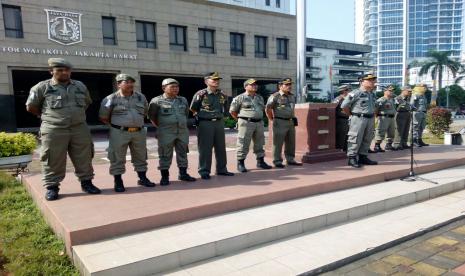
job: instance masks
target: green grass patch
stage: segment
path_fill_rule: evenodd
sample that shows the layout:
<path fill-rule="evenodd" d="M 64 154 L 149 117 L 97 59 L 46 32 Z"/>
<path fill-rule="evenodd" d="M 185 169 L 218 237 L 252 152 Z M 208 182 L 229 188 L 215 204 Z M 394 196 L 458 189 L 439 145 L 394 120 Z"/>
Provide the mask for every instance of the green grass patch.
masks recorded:
<path fill-rule="evenodd" d="M 423 140 L 425 143 L 432 144 L 444 144 L 444 136 L 443 134 L 439 137 L 436 136 L 431 134 L 432 133 L 424 133 L 423 136 Z"/>
<path fill-rule="evenodd" d="M 66 254 L 64 242 L 57 237 L 46 223 L 37 207 L 22 185 L 15 178 L 0 172 L 0 275 L 10 273 L 14 275 L 80 275 L 77 271 Z"/>

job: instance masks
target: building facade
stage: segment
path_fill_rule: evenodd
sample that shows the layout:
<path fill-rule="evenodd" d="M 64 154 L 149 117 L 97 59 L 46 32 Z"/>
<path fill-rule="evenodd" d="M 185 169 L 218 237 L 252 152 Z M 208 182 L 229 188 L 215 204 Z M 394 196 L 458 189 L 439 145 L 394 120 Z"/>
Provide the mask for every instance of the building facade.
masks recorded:
<path fill-rule="evenodd" d="M 356 34 L 363 33 L 363 42 L 374 47 L 370 55 L 371 63 L 377 67 L 378 78 L 379 84 L 386 85 L 392 83 L 405 84 L 408 76 L 407 67 L 411 61 L 425 59 L 429 50 L 451 51 L 452 57 L 460 58 L 463 48 L 463 0 L 362 0 L 356 0 L 356 14 L 363 15 L 363 24 L 358 24 Z M 355 35 L 360 39 L 361 35 Z"/>
<path fill-rule="evenodd" d="M 373 70 L 372 66 L 368 65 L 369 59 L 368 55 L 371 53 L 371 46 L 367 45 L 318 39 L 307 38 L 306 67 L 307 90 L 311 96 L 321 98 L 332 98 L 331 94 L 336 93 L 336 87 L 342 84 L 358 83 L 358 77 L 365 72 Z"/>
<path fill-rule="evenodd" d="M 233 96 L 243 90 L 242 84 L 245 79 L 253 77 L 259 80 L 263 88 L 270 93 L 274 92 L 277 80 L 287 76 L 295 78 L 296 66 L 296 18 L 286 10 L 290 1 L 280 1 L 281 8 L 276 8 L 276 1 L 271 1 L 269 8 L 267 0 L 260 1 L 154 0 L 145 0 L 130 2 L 118 0 L 113 1 L 69 0 L 59 1 L 59 7 L 56 1 L 3 0 L 0 27 L 0 106 L 3 111 L 0 117 L 0 129 L 12 130 L 33 128 L 39 126 L 39 120 L 26 112 L 24 105 L 31 87 L 36 83 L 51 77 L 47 67 L 47 59 L 51 57 L 65 57 L 74 65 L 73 78 L 83 81 L 88 87 L 94 102 L 88 109 L 88 124 L 98 124 L 98 110 L 101 99 L 115 90 L 114 76 L 122 72 L 133 75 L 137 81 L 137 86 L 149 99 L 161 93 L 161 80 L 166 77 L 174 77 L 180 81 L 181 93 L 190 100 L 195 92 L 204 87 L 203 77 L 207 72 L 218 71 L 223 78 L 221 86 L 228 95 Z"/>

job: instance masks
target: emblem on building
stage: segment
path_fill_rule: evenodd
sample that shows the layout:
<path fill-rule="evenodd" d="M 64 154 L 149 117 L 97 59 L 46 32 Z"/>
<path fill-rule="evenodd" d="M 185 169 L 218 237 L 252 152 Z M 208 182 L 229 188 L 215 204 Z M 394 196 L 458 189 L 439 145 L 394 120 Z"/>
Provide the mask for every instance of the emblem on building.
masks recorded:
<path fill-rule="evenodd" d="M 81 18 L 82 14 L 64 11 L 51 10 L 45 9 L 47 16 L 48 35 L 48 39 L 63 45 L 70 45 L 82 42 L 81 22 Z"/>

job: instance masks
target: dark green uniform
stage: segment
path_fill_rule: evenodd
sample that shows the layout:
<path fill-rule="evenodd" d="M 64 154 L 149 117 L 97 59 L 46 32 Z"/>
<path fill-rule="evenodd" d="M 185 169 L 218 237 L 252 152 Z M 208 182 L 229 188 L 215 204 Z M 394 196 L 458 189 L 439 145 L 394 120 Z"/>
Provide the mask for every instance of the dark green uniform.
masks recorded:
<path fill-rule="evenodd" d="M 209 175 L 211 171 L 212 155 L 213 148 L 215 149 L 216 167 L 217 174 L 226 173 L 227 169 L 226 167 L 227 163 L 224 125 L 224 113 L 226 112 L 227 100 L 227 95 L 220 90 L 214 92 L 209 90 L 208 87 L 199 91 L 194 96 L 190 108 L 198 116 L 199 124 L 198 122 L 197 132 L 199 156 L 199 167 L 198 171 L 200 175 Z"/>
<path fill-rule="evenodd" d="M 126 152 L 129 146 L 131 157 L 131 161 L 136 172 L 147 172 L 147 152 L 146 141 L 147 133 L 144 127 L 144 119 L 147 113 L 148 105 L 146 98 L 142 93 L 134 91 L 131 96 L 124 96 L 119 90 L 108 96 L 102 100 L 99 115 L 102 118 L 108 118 L 111 124 L 109 137 L 108 158 L 110 161 L 110 166 L 109 171 L 111 175 L 120 175 L 125 173 Z"/>
<path fill-rule="evenodd" d="M 294 117 L 295 97 L 292 93 L 287 94 L 281 91 L 279 91 L 269 96 L 266 106 L 267 109 L 272 109 L 274 114 L 273 123 L 273 146 L 272 144 L 273 162 L 276 165 L 282 165 L 283 160 L 282 155 L 282 148 L 284 143 L 284 152 L 286 160 L 289 164 L 295 162 L 295 128 L 293 120 Z"/>
<path fill-rule="evenodd" d="M 187 126 L 187 118 L 189 110 L 189 105 L 187 99 L 178 95 L 174 98 L 169 98 L 164 94 L 163 94 L 152 99 L 149 105 L 149 117 L 152 121 L 157 122 L 157 135 L 158 143 L 159 165 L 159 170 L 167 170 L 170 168 L 173 156 L 173 148 L 176 152 L 176 160 L 179 168 L 187 168 L 188 164 L 187 154 L 188 152 L 189 132 Z"/>
<path fill-rule="evenodd" d="M 422 140 L 422 135 L 424 130 L 426 126 L 427 98 L 422 94 L 416 94 L 411 97 L 410 103 L 412 106 L 416 108 L 416 109 L 413 114 L 413 139 L 416 140 Z"/>
<path fill-rule="evenodd" d="M 410 97 L 406 96 L 406 97 L 400 95 L 395 98 L 395 103 L 397 112 L 395 117 L 396 125 L 396 133 L 394 141 L 394 146 L 398 148 L 400 147 L 405 148 L 409 146 L 407 144 L 410 127 L 411 121 L 410 110 L 411 112 L 410 101 Z"/>
<path fill-rule="evenodd" d="M 233 99 L 230 108 L 230 112 L 238 112 L 238 120 L 237 159 L 240 160 L 244 160 L 248 154 L 251 141 L 254 143 L 253 149 L 257 159 L 263 158 L 265 155 L 263 147 L 265 141 L 264 134 L 263 115 L 265 106 L 263 98 L 257 94 L 251 97 L 246 91 Z"/>
<path fill-rule="evenodd" d="M 347 136 L 349 129 L 349 116 L 343 112 L 341 106 L 344 99 L 345 98 L 341 95 L 337 97 L 336 97 L 333 102 L 337 104 L 336 111 L 336 148 L 339 149 L 343 149 L 341 150 L 347 151 Z"/>
<path fill-rule="evenodd" d="M 40 128 L 41 146 L 40 160 L 41 160 L 43 180 L 44 184 L 47 188 L 58 187 L 60 183 L 65 177 L 67 155 L 68 153 L 75 168 L 75 174 L 81 182 L 93 179 L 94 175 L 94 171 L 92 166 L 93 150 L 93 145 L 91 136 L 86 121 L 86 109 L 92 102 L 88 91 L 85 85 L 81 81 L 72 80 L 66 85 L 61 84 L 52 79 L 39 83 L 31 88 L 29 96 L 27 100 L 26 105 L 34 106 L 41 110 L 41 124 Z"/>

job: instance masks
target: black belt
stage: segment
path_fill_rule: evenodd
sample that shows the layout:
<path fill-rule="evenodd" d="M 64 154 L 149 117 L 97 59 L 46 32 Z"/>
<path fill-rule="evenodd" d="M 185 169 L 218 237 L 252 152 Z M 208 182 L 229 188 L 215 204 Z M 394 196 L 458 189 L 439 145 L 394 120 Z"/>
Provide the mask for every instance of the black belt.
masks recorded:
<path fill-rule="evenodd" d="M 401 113 L 406 112 L 410 112 L 407 110 L 398 110 L 397 112 Z"/>
<path fill-rule="evenodd" d="M 338 116 L 335 118 L 340 119 L 347 119 L 350 117 L 342 116 Z"/>
<path fill-rule="evenodd" d="M 251 122 L 261 122 L 262 120 L 263 119 L 259 119 L 244 117 L 239 117 L 237 118 L 241 119 Z"/>
<path fill-rule="evenodd" d="M 142 130 L 142 127 L 125 127 L 112 124 L 111 125 L 112 127 L 118 129 L 125 131 L 132 132 L 136 132 Z"/>
<path fill-rule="evenodd" d="M 278 119 L 290 121 L 294 120 L 292 119 L 294 118 L 290 118 L 276 117 L 276 116 L 273 118 Z"/>
<path fill-rule="evenodd" d="M 199 116 L 198 120 L 201 121 L 218 121 L 224 119 L 222 118 L 200 118 Z"/>
<path fill-rule="evenodd" d="M 373 114 L 364 114 L 356 113 L 352 113 L 353 116 L 361 117 L 366 118 L 373 118 Z"/>
<path fill-rule="evenodd" d="M 387 114 L 377 114 L 378 117 L 383 117 L 394 118 L 395 115 Z"/>

